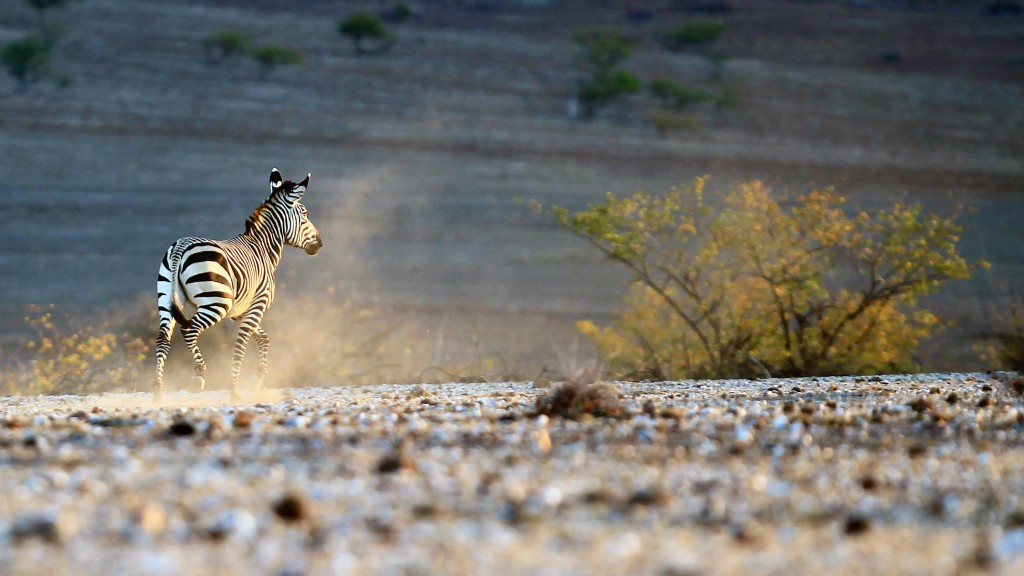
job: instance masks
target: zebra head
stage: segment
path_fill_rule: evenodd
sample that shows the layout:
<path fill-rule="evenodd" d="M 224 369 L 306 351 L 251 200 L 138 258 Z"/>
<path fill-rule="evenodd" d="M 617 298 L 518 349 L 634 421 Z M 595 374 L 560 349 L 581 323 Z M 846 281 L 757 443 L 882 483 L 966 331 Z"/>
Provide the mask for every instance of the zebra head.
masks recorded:
<path fill-rule="evenodd" d="M 310 220 L 306 208 L 300 201 L 308 185 L 311 174 L 307 174 L 306 178 L 298 183 L 284 179 L 275 167 L 270 174 L 271 198 L 277 198 L 284 209 L 283 220 L 284 236 L 285 242 L 289 245 L 304 249 L 308 255 L 316 255 L 323 245 L 320 233 Z"/>

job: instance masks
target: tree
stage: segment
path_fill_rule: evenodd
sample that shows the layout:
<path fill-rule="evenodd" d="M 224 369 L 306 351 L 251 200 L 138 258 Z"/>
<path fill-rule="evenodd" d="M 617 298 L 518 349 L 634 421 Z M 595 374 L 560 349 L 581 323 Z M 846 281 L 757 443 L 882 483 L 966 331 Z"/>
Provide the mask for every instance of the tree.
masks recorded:
<path fill-rule="evenodd" d="M 47 11 L 53 8 L 62 6 L 68 4 L 72 0 L 26 0 L 27 3 L 38 11 L 41 26 L 45 25 Z"/>
<path fill-rule="evenodd" d="M 251 52 L 251 56 L 264 67 L 264 74 L 268 75 L 275 67 L 285 65 L 297 65 L 301 64 L 306 60 L 303 52 L 297 49 L 280 44 L 274 43 L 270 43 L 256 48 Z"/>
<path fill-rule="evenodd" d="M 401 23 L 406 21 L 413 17 L 414 13 L 413 9 L 406 1 L 398 1 L 391 9 L 384 13 L 383 18 L 394 23 Z"/>
<path fill-rule="evenodd" d="M 582 32 L 576 36 L 577 61 L 587 69 L 588 76 L 577 84 L 576 98 L 581 108 L 581 116 L 586 118 L 593 117 L 600 108 L 625 95 L 638 92 L 641 87 L 640 81 L 631 73 L 619 66 L 632 55 L 634 48 L 633 42 L 620 32 L 606 29 L 596 29 Z"/>
<path fill-rule="evenodd" d="M 351 38 L 356 52 L 361 55 L 373 52 L 379 52 L 390 48 L 394 41 L 394 37 L 386 28 L 381 18 L 372 12 L 366 11 L 356 11 L 338 22 L 338 29 L 340 34 Z"/>
<path fill-rule="evenodd" d="M 575 214 L 562 207 L 551 208 L 559 223 L 632 271 L 634 282 L 623 308 L 607 328 L 583 321 L 579 328 L 594 340 L 612 369 L 663 379 L 684 377 L 791 376 L 887 372 L 913 369 L 912 350 L 939 325 L 937 317 L 918 307 L 918 297 L 935 292 L 949 279 L 970 277 L 970 267 L 956 250 L 960 229 L 952 219 L 923 213 L 918 206 L 895 205 L 891 209 L 847 215 L 843 209 L 844 199 L 830 189 L 814 191 L 782 204 L 758 181 L 746 183 L 726 194 L 719 206 L 705 200 L 703 178 L 690 187 L 674 188 L 662 197 L 639 192 L 623 199 L 609 193 L 604 201 Z"/>
<path fill-rule="evenodd" d="M 720 80 L 724 73 L 724 66 L 727 59 L 724 54 L 707 50 L 706 46 L 715 42 L 725 34 L 727 27 L 724 22 L 717 20 L 696 20 L 683 23 L 662 33 L 660 37 L 660 43 L 665 49 L 675 52 L 694 51 L 706 60 L 711 66 L 710 77 L 715 80 Z"/>
<path fill-rule="evenodd" d="M 668 30 L 661 35 L 661 45 L 669 50 L 677 52 L 704 45 L 709 44 L 720 38 L 726 31 L 727 27 L 724 22 L 717 20 L 697 20 L 684 23 Z"/>
<path fill-rule="evenodd" d="M 204 49 L 208 62 L 216 64 L 231 58 L 247 54 L 250 50 L 250 39 L 244 32 L 234 29 L 221 29 L 210 34 L 203 42 Z"/>
<path fill-rule="evenodd" d="M 669 79 L 659 77 L 650 81 L 648 87 L 650 94 L 662 103 L 664 107 L 678 111 L 694 104 L 699 104 L 712 98 L 707 92 L 696 88 L 689 88 Z"/>
<path fill-rule="evenodd" d="M 50 43 L 34 36 L 27 37 L 8 43 L 0 54 L 0 58 L 10 74 L 18 81 L 18 92 L 25 92 L 31 84 L 47 76 L 52 74 L 50 67 L 51 48 Z"/>

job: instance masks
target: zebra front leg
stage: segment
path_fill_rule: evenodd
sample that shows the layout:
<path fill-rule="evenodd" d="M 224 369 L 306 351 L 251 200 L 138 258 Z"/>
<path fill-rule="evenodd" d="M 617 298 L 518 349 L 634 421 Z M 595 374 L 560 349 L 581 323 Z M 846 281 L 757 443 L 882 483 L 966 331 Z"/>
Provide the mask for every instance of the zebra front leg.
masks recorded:
<path fill-rule="evenodd" d="M 257 371 L 257 389 L 263 389 L 268 370 L 268 362 L 270 342 L 269 336 L 262 326 L 258 326 L 255 333 L 256 342 L 259 354 L 259 359 Z"/>

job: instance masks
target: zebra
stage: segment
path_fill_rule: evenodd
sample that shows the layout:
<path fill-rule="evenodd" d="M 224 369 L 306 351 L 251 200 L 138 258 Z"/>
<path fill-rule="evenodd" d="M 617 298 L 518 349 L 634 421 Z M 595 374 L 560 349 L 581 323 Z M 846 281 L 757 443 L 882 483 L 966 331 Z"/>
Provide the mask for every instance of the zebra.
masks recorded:
<path fill-rule="evenodd" d="M 323 245 L 319 231 L 309 220 L 307 209 L 300 201 L 308 185 L 311 174 L 299 183 L 284 179 L 275 167 L 270 174 L 271 195 L 247 219 L 244 232 L 229 240 L 220 241 L 193 237 L 180 238 L 168 248 L 160 265 L 157 283 L 157 302 L 159 329 L 156 341 L 156 375 L 153 389 L 155 401 L 162 401 L 164 364 L 170 349 L 170 339 L 177 322 L 181 324 L 181 333 L 194 361 L 194 378 L 201 392 L 205 387 L 206 364 L 198 345 L 198 337 L 205 330 L 227 317 L 238 321 L 238 332 L 234 348 L 231 378 L 231 399 L 238 400 L 237 386 L 242 362 L 250 337 L 255 336 L 259 354 L 257 374 L 258 386 L 262 388 L 268 369 L 269 337 L 260 324 L 274 297 L 275 289 L 274 275 L 282 256 L 285 244 L 304 249 L 307 254 L 316 255 Z"/>

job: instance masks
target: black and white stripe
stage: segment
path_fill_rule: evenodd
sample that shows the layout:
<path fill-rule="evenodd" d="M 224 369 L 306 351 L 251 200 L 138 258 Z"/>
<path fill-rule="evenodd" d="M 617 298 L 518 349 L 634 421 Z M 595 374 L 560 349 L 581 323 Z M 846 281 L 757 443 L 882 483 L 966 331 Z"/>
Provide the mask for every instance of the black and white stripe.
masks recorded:
<path fill-rule="evenodd" d="M 181 323 L 181 333 L 192 355 L 200 391 L 204 388 L 206 364 L 198 346 L 198 337 L 202 332 L 225 318 L 237 320 L 239 328 L 233 355 L 231 394 L 235 399 L 241 365 L 249 339 L 255 336 L 259 353 L 258 382 L 261 387 L 266 377 L 269 337 L 261 326 L 264 314 L 274 299 L 274 275 L 286 244 L 304 249 L 309 255 L 315 255 L 323 245 L 320 234 L 308 217 L 307 209 L 299 202 L 308 185 L 310 174 L 301 182 L 285 181 L 276 167 L 270 174 L 271 195 L 248 219 L 245 232 L 229 240 L 220 241 L 193 237 L 181 238 L 169 247 L 160 266 L 157 284 L 159 331 L 156 342 L 156 374 L 153 395 L 158 399 L 162 396 L 164 366 L 170 347 L 170 338 L 177 323 Z"/>

